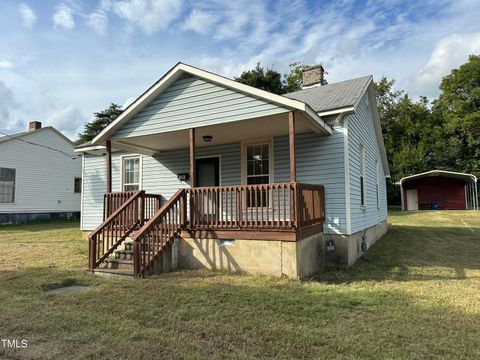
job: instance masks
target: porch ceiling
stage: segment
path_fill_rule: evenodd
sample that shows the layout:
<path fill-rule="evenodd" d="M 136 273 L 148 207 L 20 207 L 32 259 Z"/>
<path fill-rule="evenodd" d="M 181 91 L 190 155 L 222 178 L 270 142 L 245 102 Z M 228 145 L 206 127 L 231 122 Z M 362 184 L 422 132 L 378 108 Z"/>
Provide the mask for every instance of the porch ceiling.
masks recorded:
<path fill-rule="evenodd" d="M 251 139 L 288 135 L 288 113 L 282 113 L 263 117 L 196 128 L 195 135 L 195 146 L 198 148 L 238 142 Z M 112 147 L 115 149 L 121 149 L 151 155 L 167 150 L 184 149 L 189 147 L 189 129 L 181 129 L 183 130 L 112 140 Z M 313 132 L 311 122 L 301 113 L 296 112 L 296 134 Z M 206 135 L 212 136 L 212 142 L 206 143 L 202 137 Z M 328 133 L 318 135 L 321 136 L 329 135 Z"/>

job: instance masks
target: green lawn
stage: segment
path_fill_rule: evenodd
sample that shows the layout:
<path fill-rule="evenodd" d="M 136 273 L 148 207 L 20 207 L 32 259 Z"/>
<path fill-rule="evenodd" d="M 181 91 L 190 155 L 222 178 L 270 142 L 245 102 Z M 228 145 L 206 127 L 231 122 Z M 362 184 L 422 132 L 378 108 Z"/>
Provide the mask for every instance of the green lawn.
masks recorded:
<path fill-rule="evenodd" d="M 86 272 L 87 244 L 78 230 L 78 223 L 59 222 L 30 225 L 0 227 L 0 339 L 27 339 L 29 347 L 21 349 L 4 349 L 0 343 L 0 359 L 42 359 L 93 358 L 97 359 L 204 358 L 212 359 L 239 358 L 402 359 L 480 359 L 480 212 L 435 212 L 418 213 L 391 212 L 390 217 L 391 226 L 387 235 L 373 246 L 366 257 L 349 270 L 329 270 L 308 281 L 244 276 L 204 271 L 185 271 L 139 280 L 123 280 L 99 278 Z M 55 296 L 45 291 L 63 284 L 81 284 L 90 286 L 90 292 Z"/>

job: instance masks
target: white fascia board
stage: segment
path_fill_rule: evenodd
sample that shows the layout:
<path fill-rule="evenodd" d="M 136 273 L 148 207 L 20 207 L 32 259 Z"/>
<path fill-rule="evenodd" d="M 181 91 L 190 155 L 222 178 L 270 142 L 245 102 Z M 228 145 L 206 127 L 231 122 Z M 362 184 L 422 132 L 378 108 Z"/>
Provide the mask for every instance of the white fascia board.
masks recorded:
<path fill-rule="evenodd" d="M 350 107 L 345 107 L 332 110 L 325 111 L 321 112 L 318 112 L 317 115 L 321 117 L 326 116 L 338 114 L 346 114 L 351 113 L 355 111 L 355 107 L 353 106 L 348 106 Z"/>
<path fill-rule="evenodd" d="M 110 124 L 95 137 L 91 143 L 96 144 L 101 143 L 107 139 L 109 134 L 131 118 L 137 113 L 147 104 L 157 96 L 184 72 L 236 90 L 262 99 L 293 110 L 299 110 L 304 112 L 314 121 L 315 125 L 323 128 L 327 133 L 331 134 L 331 130 L 327 124 L 306 104 L 300 101 L 291 99 L 246 85 L 219 75 L 188 65 L 182 63 L 178 63 L 161 78 L 139 97 Z"/>
<path fill-rule="evenodd" d="M 74 152 L 76 153 L 80 153 L 92 151 L 99 150 L 105 150 L 106 148 L 105 146 L 101 145 L 93 145 L 91 146 L 79 148 L 74 148 Z"/>

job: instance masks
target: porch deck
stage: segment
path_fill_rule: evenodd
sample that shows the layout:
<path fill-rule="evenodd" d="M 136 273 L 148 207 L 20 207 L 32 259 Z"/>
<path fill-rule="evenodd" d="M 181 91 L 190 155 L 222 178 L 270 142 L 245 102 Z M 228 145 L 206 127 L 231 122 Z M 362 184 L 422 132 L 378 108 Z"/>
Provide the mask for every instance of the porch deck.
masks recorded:
<path fill-rule="evenodd" d="M 155 260 L 170 244 L 178 236 L 191 238 L 214 239 L 251 239 L 297 241 L 305 237 L 322 232 L 324 217 L 324 186 L 292 182 L 286 183 L 191 188 L 180 189 L 161 208 L 159 195 L 146 194 L 142 191 L 123 193 L 106 193 L 104 199 L 104 222 L 89 236 L 89 266 L 91 270 L 97 268 L 130 236 L 133 240 L 133 266 L 135 276 L 141 277 L 152 267 Z"/>

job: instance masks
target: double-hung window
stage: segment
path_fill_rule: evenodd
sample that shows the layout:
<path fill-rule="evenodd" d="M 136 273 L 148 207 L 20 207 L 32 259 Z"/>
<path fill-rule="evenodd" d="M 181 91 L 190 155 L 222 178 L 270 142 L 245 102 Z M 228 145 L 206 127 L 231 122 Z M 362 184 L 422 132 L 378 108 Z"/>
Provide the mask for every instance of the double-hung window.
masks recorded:
<path fill-rule="evenodd" d="M 16 169 L 10 168 L 0 168 L 0 203 L 15 203 L 15 196 L 16 174 Z"/>
<path fill-rule="evenodd" d="M 129 156 L 127 157 L 123 157 L 123 175 L 122 177 L 123 191 L 135 191 L 140 189 L 140 156 Z"/>
<path fill-rule="evenodd" d="M 262 184 L 268 184 L 270 181 L 270 143 L 262 143 L 258 144 L 250 144 L 246 145 L 246 159 L 247 163 L 246 176 L 246 181 L 247 185 Z M 266 190 L 259 191 L 255 190 L 250 195 L 250 190 L 247 194 L 246 203 L 247 201 L 247 207 L 268 206 L 269 202 Z"/>

